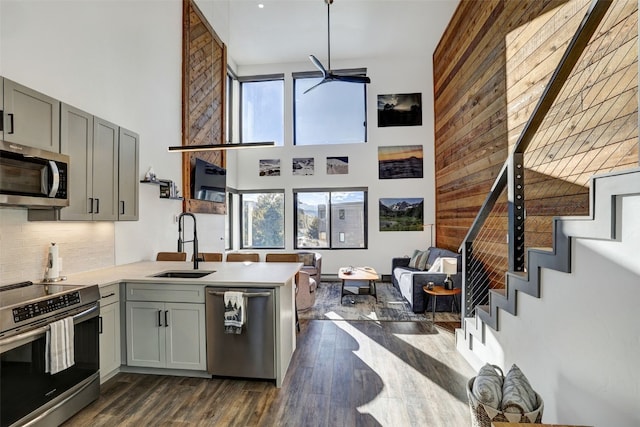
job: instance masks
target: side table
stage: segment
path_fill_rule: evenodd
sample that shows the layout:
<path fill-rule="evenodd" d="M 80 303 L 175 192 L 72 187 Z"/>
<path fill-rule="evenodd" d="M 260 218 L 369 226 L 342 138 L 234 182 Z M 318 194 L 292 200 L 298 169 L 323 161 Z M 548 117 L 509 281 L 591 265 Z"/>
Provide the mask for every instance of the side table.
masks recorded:
<path fill-rule="evenodd" d="M 461 294 L 462 290 L 461 288 L 456 288 L 449 290 L 445 289 L 444 286 L 435 286 L 431 289 L 429 289 L 426 284 L 423 288 L 423 290 L 427 295 L 433 296 L 432 309 L 432 323 L 436 322 L 435 321 L 435 309 L 438 296 L 454 296 L 453 301 L 453 305 L 455 305 L 457 310 L 460 311 L 457 305 L 457 301 L 455 295 Z"/>

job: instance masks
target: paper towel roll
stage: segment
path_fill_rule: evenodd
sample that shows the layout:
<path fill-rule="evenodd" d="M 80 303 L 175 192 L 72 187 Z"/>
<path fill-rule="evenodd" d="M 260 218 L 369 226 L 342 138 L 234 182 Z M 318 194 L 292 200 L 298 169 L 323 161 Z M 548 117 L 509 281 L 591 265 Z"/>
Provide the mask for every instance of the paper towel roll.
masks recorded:
<path fill-rule="evenodd" d="M 59 255 L 58 246 L 53 242 L 49 248 L 48 260 L 47 262 L 46 279 L 57 279 L 59 276 Z"/>

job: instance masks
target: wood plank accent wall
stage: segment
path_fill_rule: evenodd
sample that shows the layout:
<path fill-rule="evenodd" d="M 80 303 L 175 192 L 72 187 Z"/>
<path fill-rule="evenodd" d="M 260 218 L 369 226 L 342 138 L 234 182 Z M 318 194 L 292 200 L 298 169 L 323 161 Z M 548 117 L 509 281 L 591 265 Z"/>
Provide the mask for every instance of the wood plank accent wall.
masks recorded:
<path fill-rule="evenodd" d="M 436 245 L 454 250 L 458 249 L 523 126 L 526 122 L 590 2 L 586 0 L 524 0 L 520 1 L 498 0 L 478 1 L 462 0 L 434 53 L 436 209 Z M 588 213 L 588 180 L 593 174 L 638 166 L 637 69 L 637 1 L 615 1 L 570 78 L 525 156 L 528 246 L 550 246 L 552 215 Z M 492 234 L 484 237 L 495 245 L 506 246 L 506 220 L 499 206 Z M 487 247 L 485 252 L 496 258 L 496 248 Z M 490 264 L 507 265 L 499 256 Z"/>
<path fill-rule="evenodd" d="M 223 144 L 225 140 L 226 73 L 227 66 L 226 47 L 210 25 L 193 0 L 183 0 L 183 103 L 182 107 L 183 121 L 182 130 L 183 138 L 182 145 Z M 222 167 L 226 167 L 225 151 L 208 151 L 193 153 L 183 153 L 183 192 L 185 199 L 183 209 L 186 212 L 212 213 L 225 214 L 226 203 L 197 200 L 191 198 L 191 169 L 195 162 L 196 157 Z"/>

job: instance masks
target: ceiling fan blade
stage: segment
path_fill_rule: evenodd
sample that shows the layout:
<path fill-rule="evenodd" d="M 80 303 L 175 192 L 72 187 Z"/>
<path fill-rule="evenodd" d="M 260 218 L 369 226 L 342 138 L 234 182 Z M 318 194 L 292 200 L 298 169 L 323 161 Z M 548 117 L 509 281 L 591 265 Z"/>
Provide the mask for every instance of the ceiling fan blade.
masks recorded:
<path fill-rule="evenodd" d="M 327 77 L 325 78 L 315 85 L 311 87 L 302 93 L 304 94 L 308 93 L 308 92 L 317 87 L 325 83 L 332 81 L 333 79 L 329 77 Z"/>
<path fill-rule="evenodd" d="M 335 80 L 352 83 L 360 83 L 367 84 L 371 82 L 370 78 L 366 76 L 359 76 L 343 75 L 329 74 L 329 77 Z"/>
<path fill-rule="evenodd" d="M 309 58 L 314 65 L 322 72 L 323 78 L 327 79 L 328 74 L 326 70 L 322 64 L 314 55 L 310 55 Z"/>

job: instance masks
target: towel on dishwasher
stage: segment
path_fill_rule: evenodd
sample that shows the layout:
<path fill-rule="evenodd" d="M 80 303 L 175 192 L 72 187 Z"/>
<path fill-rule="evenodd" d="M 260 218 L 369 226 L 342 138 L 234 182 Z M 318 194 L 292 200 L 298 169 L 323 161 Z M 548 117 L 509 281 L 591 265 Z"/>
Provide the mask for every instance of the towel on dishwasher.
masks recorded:
<path fill-rule="evenodd" d="M 224 332 L 228 334 L 241 334 L 245 317 L 244 296 L 243 292 L 231 291 L 226 291 L 224 294 L 224 304 L 225 308 L 224 313 Z"/>
<path fill-rule="evenodd" d="M 45 372 L 53 375 L 70 367 L 75 364 L 74 355 L 74 322 L 73 317 L 69 317 L 53 322 L 49 325 L 49 329 L 46 333 L 45 366 Z"/>

